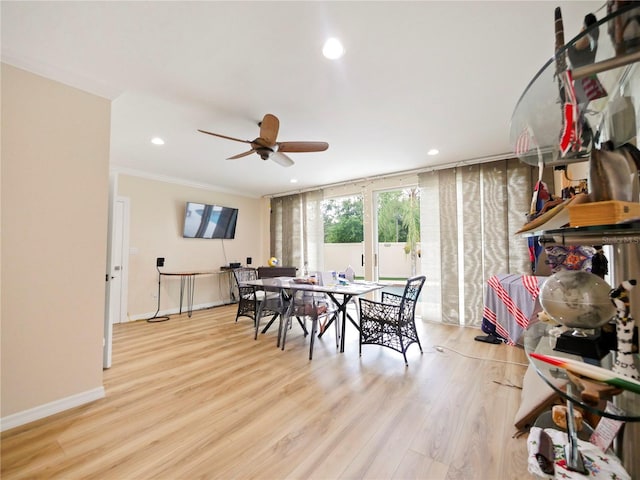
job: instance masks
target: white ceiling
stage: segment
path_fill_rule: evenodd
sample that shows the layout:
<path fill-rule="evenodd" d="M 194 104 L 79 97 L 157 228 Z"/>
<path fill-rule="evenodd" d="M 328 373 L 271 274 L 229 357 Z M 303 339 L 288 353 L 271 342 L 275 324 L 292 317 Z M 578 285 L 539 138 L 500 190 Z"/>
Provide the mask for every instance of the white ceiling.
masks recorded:
<path fill-rule="evenodd" d="M 602 19 L 604 1 L 499 1 L 402 2 L 398 1 L 222 2 L 155 1 L 137 2 L 15 2 L 1 1 L 2 61 L 112 99 L 111 165 L 113 169 L 215 187 L 249 196 L 274 194 L 390 173 L 500 156 L 510 152 L 509 121 L 517 100 L 533 76 L 554 52 L 553 18 L 555 6 L 562 6 L 566 40 L 578 34 L 585 14 L 593 11 Z M 250 140 L 258 136 L 257 123 L 268 112 L 280 117 L 279 141 L 327 141 L 331 147 L 323 153 L 290 153 L 296 164 L 288 169 L 254 155 L 231 161 L 225 158 L 247 150 L 247 145 L 198 133 L 202 129 Z M 347 54 L 335 62 L 321 56 L 322 43 L 330 36 L 341 38 Z M 154 135 L 166 139 L 162 148 L 149 143 Z M 441 150 L 438 156 L 426 155 L 431 147 Z"/>

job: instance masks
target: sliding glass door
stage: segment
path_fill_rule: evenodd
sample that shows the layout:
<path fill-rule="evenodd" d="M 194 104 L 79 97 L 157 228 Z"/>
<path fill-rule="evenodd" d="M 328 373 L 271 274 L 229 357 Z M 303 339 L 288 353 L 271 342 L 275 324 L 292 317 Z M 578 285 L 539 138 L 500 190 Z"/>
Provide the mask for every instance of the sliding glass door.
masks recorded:
<path fill-rule="evenodd" d="M 416 186 L 405 188 L 374 192 L 375 231 L 374 246 L 376 267 L 374 271 L 376 280 L 381 282 L 397 284 L 404 284 L 406 279 L 419 273 L 421 249 L 420 238 L 420 189 Z"/>
<path fill-rule="evenodd" d="M 326 199 L 322 202 L 321 207 L 324 225 L 324 269 L 344 272 L 349 266 L 354 270 L 356 278 L 364 278 L 364 260 L 363 243 L 364 239 L 363 216 L 363 199 L 362 195 L 343 196 Z"/>

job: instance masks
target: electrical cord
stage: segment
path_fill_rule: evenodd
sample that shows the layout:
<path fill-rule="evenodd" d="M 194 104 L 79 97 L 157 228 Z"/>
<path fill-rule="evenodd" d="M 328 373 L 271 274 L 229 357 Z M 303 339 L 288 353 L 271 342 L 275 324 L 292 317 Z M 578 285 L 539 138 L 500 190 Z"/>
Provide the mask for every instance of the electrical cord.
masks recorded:
<path fill-rule="evenodd" d="M 158 315 L 160 308 L 161 281 L 161 273 L 159 269 L 159 265 L 157 263 L 156 268 L 158 272 L 158 282 L 157 305 L 157 309 L 154 315 L 146 320 L 146 321 L 150 323 L 154 323 L 166 321 L 170 319 L 170 317 L 165 315 L 161 316 Z M 164 262 L 164 259 L 161 261 Z"/>
<path fill-rule="evenodd" d="M 484 357 L 480 357 L 467 354 L 453 348 L 440 345 L 434 345 L 434 349 L 438 352 L 443 353 L 447 353 L 444 351 L 448 350 L 458 354 L 464 357 L 474 359 L 487 361 L 521 366 L 528 367 L 528 364 L 524 363 L 508 361 L 489 358 Z"/>
<path fill-rule="evenodd" d="M 519 385 L 513 384 L 512 382 L 508 381 L 506 383 L 504 382 L 500 382 L 496 380 L 493 380 L 493 383 L 495 383 L 499 385 L 515 388 L 521 390 L 523 389 L 523 387 Z"/>
<path fill-rule="evenodd" d="M 435 345 L 434 348 L 437 352 L 442 353 L 446 353 L 445 350 L 449 350 L 462 356 L 468 358 L 474 359 L 494 362 L 527 367 L 528 367 L 528 364 L 521 363 L 519 362 L 515 362 L 486 358 L 469 355 L 452 348 L 439 345 Z M 492 380 L 492 382 L 502 386 L 505 386 L 522 390 L 523 387 L 512 383 L 511 381 L 507 380 L 506 383 L 495 380 Z"/>
<path fill-rule="evenodd" d="M 221 243 L 223 255 L 224 261 L 224 265 L 229 265 L 224 243 L 224 239 L 221 239 Z"/>

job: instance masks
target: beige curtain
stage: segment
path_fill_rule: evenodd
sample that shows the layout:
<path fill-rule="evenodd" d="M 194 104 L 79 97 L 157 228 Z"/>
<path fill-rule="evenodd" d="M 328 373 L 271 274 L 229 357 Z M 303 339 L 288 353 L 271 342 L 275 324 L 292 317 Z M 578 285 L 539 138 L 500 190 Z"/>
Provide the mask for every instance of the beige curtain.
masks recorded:
<path fill-rule="evenodd" d="M 537 169 L 524 164 L 516 159 L 510 159 L 419 174 L 421 193 L 421 267 L 427 278 L 422 295 L 422 317 L 430 320 L 459 325 L 481 326 L 485 283 L 490 276 L 500 273 L 512 273 L 531 274 L 527 239 L 515 236 L 515 232 L 525 223 L 531 200 L 532 188 L 537 178 Z"/>
<path fill-rule="evenodd" d="M 323 269 L 323 244 L 324 240 L 323 221 L 320 207 L 323 196 L 322 189 L 314 191 L 271 199 L 271 255 L 281 260 L 281 265 L 297 267 L 301 275 L 305 267 L 310 271 Z"/>

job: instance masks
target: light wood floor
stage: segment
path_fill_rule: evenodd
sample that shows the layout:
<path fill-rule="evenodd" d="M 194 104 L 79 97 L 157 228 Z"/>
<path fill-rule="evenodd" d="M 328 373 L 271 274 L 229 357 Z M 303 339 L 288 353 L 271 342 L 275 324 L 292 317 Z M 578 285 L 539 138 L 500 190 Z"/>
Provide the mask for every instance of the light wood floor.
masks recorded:
<path fill-rule="evenodd" d="M 235 322 L 235 306 L 225 306 L 174 317 L 163 323 L 135 322 L 114 327 L 113 367 L 104 373 L 105 399 L 2 433 L 2 479 L 47 478 L 82 479 L 268 479 L 529 479 L 526 466 L 526 436 L 514 439 L 512 421 L 519 404 L 521 390 L 508 384 L 521 385 L 526 357 L 520 348 L 473 341 L 479 330 L 424 323 L 419 325 L 424 354 L 414 345 L 408 350 L 409 367 L 405 367 L 401 354 L 376 346 L 363 346 L 363 356 L 359 358 L 356 329 L 348 325 L 346 352 L 337 354 L 332 330 L 316 342 L 313 361 L 308 361 L 308 341 L 295 324 L 288 338 L 285 352 L 275 348 L 275 328 L 255 341 L 249 318 Z"/>

